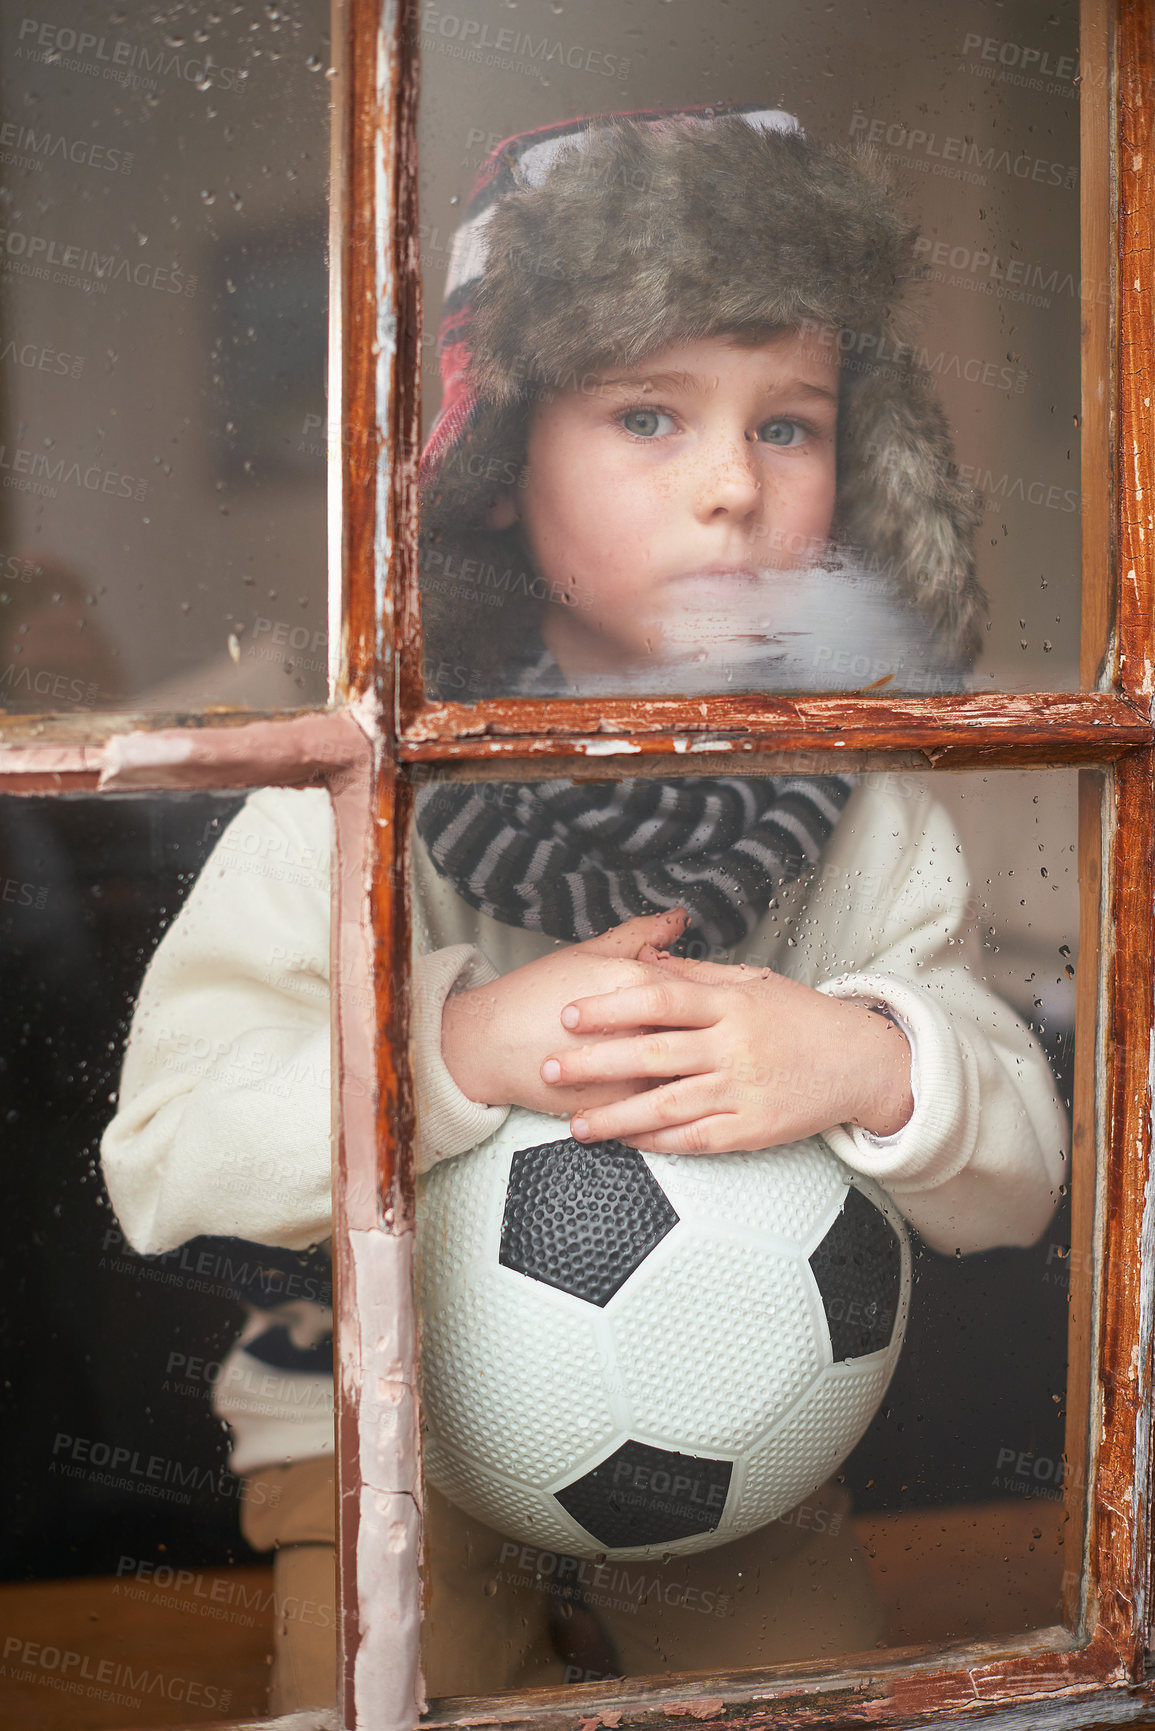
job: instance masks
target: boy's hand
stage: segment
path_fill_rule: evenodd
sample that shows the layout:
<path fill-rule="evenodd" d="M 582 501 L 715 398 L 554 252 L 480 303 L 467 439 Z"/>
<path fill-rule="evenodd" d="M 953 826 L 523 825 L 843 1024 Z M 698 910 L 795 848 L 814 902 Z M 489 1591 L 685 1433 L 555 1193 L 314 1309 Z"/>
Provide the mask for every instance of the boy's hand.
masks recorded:
<path fill-rule="evenodd" d="M 543 1079 L 560 1090 L 647 1078 L 646 1088 L 575 1117 L 570 1130 L 578 1140 L 622 1139 L 645 1152 L 700 1153 L 762 1148 L 797 1140 L 847 1122 L 886 1136 L 903 1127 L 912 1112 L 909 1045 L 901 1029 L 861 1004 L 834 999 L 766 969 L 686 961 L 646 950 L 638 958 L 649 966 L 649 980 L 569 1003 L 562 1011 L 563 1026 L 588 1043 L 553 1052 L 542 1067 Z"/>
<path fill-rule="evenodd" d="M 675 941 L 685 926 L 686 914 L 681 910 L 635 918 L 594 939 L 561 948 L 484 986 L 448 997 L 442 1018 L 442 1054 L 455 1083 L 468 1098 L 487 1105 L 516 1105 L 561 1116 L 634 1095 L 651 1085 L 639 1075 L 610 1081 L 549 1086 L 542 1078 L 543 1060 L 558 1048 L 561 1010 L 574 999 L 662 980 L 654 961 L 637 960 L 644 949 L 651 958 L 660 953 L 657 947 Z"/>

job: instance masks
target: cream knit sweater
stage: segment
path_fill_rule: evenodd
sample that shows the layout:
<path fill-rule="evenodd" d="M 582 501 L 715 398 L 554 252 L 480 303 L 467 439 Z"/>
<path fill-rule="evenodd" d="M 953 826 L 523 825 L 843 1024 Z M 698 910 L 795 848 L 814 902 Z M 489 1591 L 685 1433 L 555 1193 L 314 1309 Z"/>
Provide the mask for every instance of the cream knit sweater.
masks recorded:
<path fill-rule="evenodd" d="M 134 1016 L 116 1116 L 103 1137 L 103 1162 L 110 1195 L 129 1241 L 141 1252 L 161 1252 L 203 1233 L 300 1248 L 330 1234 L 329 808 L 323 791 L 266 790 L 254 795 L 229 827 L 148 969 Z M 964 927 L 969 885 L 953 825 L 917 777 L 867 777 L 852 796 L 817 870 L 785 888 L 733 959 L 763 965 L 829 993 L 887 1006 L 912 1042 L 915 1109 L 906 1127 L 886 1140 L 842 1126 L 824 1138 L 847 1164 L 878 1179 L 931 1247 L 952 1253 L 1031 1243 L 1045 1228 L 1066 1170 L 1067 1125 L 1044 1056 L 1013 1012 L 984 985 Z M 466 905 L 417 849 L 412 1049 L 417 1096 L 419 1170 L 469 1149 L 501 1125 L 506 1109 L 476 1105 L 458 1091 L 440 1056 L 440 1010 L 448 993 L 502 974 L 553 948 L 553 939 L 496 923 Z M 259 1365 L 260 1402 L 247 1395 L 256 1374 L 236 1347 L 217 1384 L 215 1405 L 236 1432 L 235 1471 L 332 1448 L 330 1409 L 287 1388 L 283 1402 L 269 1397 L 269 1365 Z M 317 1321 L 295 1316 L 275 1319 L 307 1336 Z M 260 1333 L 260 1318 L 251 1318 L 244 1338 Z"/>

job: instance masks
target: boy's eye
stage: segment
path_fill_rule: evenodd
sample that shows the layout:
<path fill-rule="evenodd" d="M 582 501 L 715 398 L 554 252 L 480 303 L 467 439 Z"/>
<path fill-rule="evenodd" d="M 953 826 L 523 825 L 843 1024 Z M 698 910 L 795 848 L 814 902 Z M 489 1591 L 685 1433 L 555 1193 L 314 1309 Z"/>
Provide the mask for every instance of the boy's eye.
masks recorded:
<path fill-rule="evenodd" d="M 625 430 L 636 437 L 651 438 L 673 431 L 673 421 L 670 415 L 657 409 L 647 408 L 634 408 L 626 411 L 621 418 L 621 423 Z"/>
<path fill-rule="evenodd" d="M 758 429 L 757 437 L 759 441 L 782 447 L 792 446 L 803 442 L 807 436 L 807 431 L 799 422 L 789 419 L 773 419 L 762 424 Z"/>

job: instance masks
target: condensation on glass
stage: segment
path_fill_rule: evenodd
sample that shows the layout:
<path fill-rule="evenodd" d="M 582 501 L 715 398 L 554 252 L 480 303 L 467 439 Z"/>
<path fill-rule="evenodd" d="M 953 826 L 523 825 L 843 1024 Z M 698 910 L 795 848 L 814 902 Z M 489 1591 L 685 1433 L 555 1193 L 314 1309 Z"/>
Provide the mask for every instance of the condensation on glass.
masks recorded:
<path fill-rule="evenodd" d="M 325 1215 L 329 1190 L 328 822 L 326 794 L 277 791 L 248 806 L 242 793 L 0 799 L 0 951 L 5 981 L 1 1080 L 6 1218 L 21 1222 L 9 1245 L 5 1373 L 12 1419 L 0 1592 L 7 1654 L 0 1682 L 0 1717 L 5 1723 L 113 1726 L 264 1718 L 277 1623 L 327 1665 L 314 1706 L 332 1701 L 336 1641 L 331 1554 L 321 1544 L 332 1449 L 331 1281 L 327 1217 L 302 1227 L 285 1126 L 314 1163 Z M 287 1583 L 276 1576 L 270 1547 L 303 1502 L 281 1462 L 297 1452 L 314 1493 L 310 1547 L 293 1553 L 304 1571 Z M 101 1143 L 120 1112 L 116 1157 L 102 1166 Z M 135 1069 L 121 1077 L 134 1016 Z M 259 1018 L 246 993 L 262 994 Z"/>
<path fill-rule="evenodd" d="M 10 710 L 193 709 L 224 703 L 268 710 L 324 701 L 327 685 L 325 538 L 329 8 L 310 0 L 253 10 L 184 3 L 154 12 L 82 0 L 64 7 L 6 12 L 2 26 L 0 348 L 4 404 L 0 435 L 0 705 Z"/>
<path fill-rule="evenodd" d="M 801 774 L 758 781 L 427 782 L 418 791 L 412 847 L 416 1005 L 452 983 L 440 1039 L 416 1019 L 419 1277 L 428 1542 L 425 1659 L 430 1694 L 454 1696 L 569 1682 L 756 1667 L 890 1647 L 1015 1636 L 1061 1622 L 1065 1571 L 1078 1567 L 1082 1415 L 1067 1416 L 1068 1305 L 1079 1305 L 1087 1248 L 1071 1253 L 1070 1160 L 1079 917 L 1077 771 L 875 775 L 817 779 Z M 712 986 L 780 1003 L 747 1045 L 716 1044 L 718 1003 L 678 1004 L 665 1035 L 694 1028 L 662 1073 L 693 1083 L 705 1041 L 726 1079 L 717 1109 L 812 1123 L 836 1053 L 826 1033 L 792 1034 L 815 1005 L 811 991 L 780 1000 L 784 981 L 851 992 L 854 1013 L 899 1035 L 861 1005 L 884 1002 L 915 1044 L 914 1114 L 893 1144 L 779 1132 L 771 1155 L 636 1153 L 627 1127 L 587 1148 L 569 1139 L 583 1096 L 552 1093 L 540 1065 L 601 1038 L 562 1027 L 567 1002 L 661 978 L 656 960 L 572 947 L 616 903 L 619 917 L 659 909 L 679 884 L 698 914 L 675 950 L 705 960 Z M 909 1125 L 950 1116 L 944 1142 L 913 1157 Z M 811 825 L 817 856 L 803 864 L 773 827 Z M 645 1111 L 647 1082 L 617 1081 L 604 1092 Z M 764 863 L 759 883 L 731 852 L 739 833 Z M 838 808 L 825 835 L 815 811 L 831 798 Z M 966 1179 L 944 1168 L 965 1152 Z"/>
<path fill-rule="evenodd" d="M 649 0 L 514 13 L 499 0 L 480 0 L 465 13 L 427 3 L 419 9 L 422 76 L 420 127 L 426 431 L 446 404 L 461 411 L 461 380 L 447 392 L 438 373 L 439 328 L 457 373 L 475 344 L 478 288 L 489 295 L 479 392 L 505 392 L 502 414 L 485 410 L 470 437 L 459 420 L 425 477 L 422 573 L 427 692 L 441 700 L 573 689 L 592 695 L 643 692 L 1062 690 L 1079 688 L 1080 552 L 1080 322 L 1109 292 L 1080 266 L 1078 12 L 1072 0 L 1042 12 L 1030 3 L 932 13 L 908 0 L 885 7 L 735 3 L 720 33 L 706 13 Z M 782 515 L 786 450 L 770 456 L 756 535 L 702 536 L 693 512 L 743 513 L 735 450 L 700 446 L 655 498 L 622 496 L 620 471 L 663 424 L 633 420 L 630 449 L 577 477 L 570 515 L 544 522 L 540 429 L 562 398 L 583 412 L 665 408 L 688 436 L 729 400 L 707 351 L 670 357 L 716 386 L 706 402 L 663 383 L 607 393 L 605 375 L 645 373 L 678 306 L 685 214 L 630 156 L 598 155 L 584 187 L 591 228 L 583 237 L 573 169 L 564 218 L 503 230 L 497 258 L 487 239 L 511 178 L 549 188 L 556 166 L 551 129 L 575 117 L 738 103 L 773 131 L 796 120 L 811 140 L 869 152 L 894 185 L 896 221 L 919 227 L 910 260 L 922 276 L 895 305 L 839 313 L 837 292 L 814 316 L 791 314 L 806 377 L 834 368 L 841 396 L 834 517 Z M 582 319 L 611 271 L 623 272 L 598 340 L 629 344 L 628 366 L 593 352 Z M 858 213 L 840 225 L 801 196 L 785 221 L 827 223 L 830 258 L 861 280 L 849 254 Z M 711 258 L 719 290 L 744 292 L 749 272 L 731 235 Z M 627 265 L 646 254 L 676 284 L 654 317 L 641 262 L 631 288 Z M 906 417 L 917 394 L 913 438 L 862 404 L 890 397 Z M 774 394 L 745 429 L 759 443 L 758 414 L 799 410 Z M 785 274 L 785 301 L 815 287 Z M 983 604 L 960 575 L 972 555 Z M 805 442 L 779 423 L 769 440 Z M 636 302 L 655 335 L 647 350 Z M 660 233 L 644 229 L 657 203 Z"/>

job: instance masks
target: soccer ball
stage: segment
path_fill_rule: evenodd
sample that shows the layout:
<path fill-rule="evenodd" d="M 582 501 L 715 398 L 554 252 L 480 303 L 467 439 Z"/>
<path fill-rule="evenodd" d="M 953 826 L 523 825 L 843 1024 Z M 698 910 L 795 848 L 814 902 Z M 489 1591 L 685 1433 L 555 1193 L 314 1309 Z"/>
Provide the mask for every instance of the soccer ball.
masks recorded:
<path fill-rule="evenodd" d="M 418 1251 L 423 1337 L 424 1457 L 428 1479 L 456 1505 L 508 1536 L 578 1557 L 688 1554 L 737 1539 L 792 1508 L 836 1470 L 862 1435 L 880 1404 L 902 1346 L 910 1289 L 910 1251 L 902 1216 L 878 1186 L 849 1170 L 818 1139 L 756 1152 L 692 1157 L 643 1154 L 620 1143 L 577 1144 L 561 1119 L 516 1109 L 488 1142 L 433 1169 L 418 1187 Z"/>

